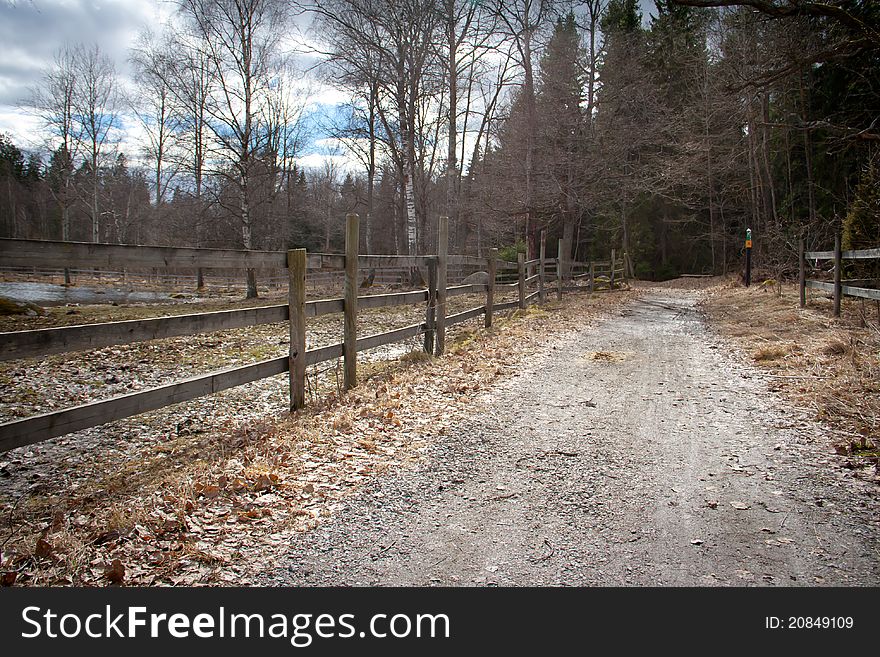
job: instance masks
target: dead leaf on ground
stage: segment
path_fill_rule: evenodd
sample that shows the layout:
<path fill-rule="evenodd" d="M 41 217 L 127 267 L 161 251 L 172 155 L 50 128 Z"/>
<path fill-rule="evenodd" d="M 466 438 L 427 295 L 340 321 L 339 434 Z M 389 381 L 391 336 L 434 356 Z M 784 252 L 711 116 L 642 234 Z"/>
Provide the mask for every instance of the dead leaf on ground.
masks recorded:
<path fill-rule="evenodd" d="M 123 582 L 125 577 L 125 567 L 119 559 L 114 559 L 109 565 L 105 565 L 105 577 L 111 582 L 115 584 L 119 584 Z"/>
<path fill-rule="evenodd" d="M 54 547 L 49 542 L 42 538 L 39 538 L 36 543 L 34 555 L 40 558 L 54 558 Z"/>

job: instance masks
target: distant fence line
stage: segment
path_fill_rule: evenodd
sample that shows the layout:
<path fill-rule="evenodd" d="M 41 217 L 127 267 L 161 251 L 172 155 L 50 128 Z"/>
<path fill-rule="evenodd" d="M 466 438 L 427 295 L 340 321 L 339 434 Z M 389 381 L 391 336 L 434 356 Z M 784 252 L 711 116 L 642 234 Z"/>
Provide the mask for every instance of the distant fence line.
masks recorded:
<path fill-rule="evenodd" d="M 291 411 L 305 405 L 305 367 L 342 357 L 345 389 L 357 385 L 357 352 L 422 335 L 426 352 L 442 355 L 445 350 L 445 328 L 483 315 L 485 328 L 492 326 L 494 314 L 544 300 L 553 280 L 559 299 L 565 290 L 614 290 L 620 280 L 625 280 L 625 269 L 612 250 L 610 261 L 587 263 L 545 258 L 546 231 L 541 234 L 540 258 L 527 261 L 521 253 L 516 264 L 497 259 L 497 248 L 486 258 L 448 254 L 448 219 L 439 218 L 438 254 L 421 256 L 358 255 L 359 216 L 347 215 L 345 254 L 308 253 L 303 248 L 281 253 L 0 239 L 0 255 L 5 266 L 30 267 L 98 267 L 112 269 L 129 267 L 262 268 L 287 270 L 288 304 L 252 308 L 34 330 L 0 333 L 0 360 L 28 358 L 250 326 L 288 322 L 290 337 L 289 355 L 192 377 L 157 387 L 0 424 L 0 452 L 218 392 L 288 371 Z M 420 290 L 358 296 L 360 270 L 414 268 L 428 269 L 428 287 Z M 357 310 L 426 303 L 425 322 L 367 336 L 357 336 Z M 343 342 L 306 350 L 305 319 L 333 313 L 344 313 Z M 306 279 L 316 271 L 344 271 L 344 297 L 306 301 Z M 448 286 L 448 266 L 486 268 L 487 283 Z M 485 292 L 485 305 L 447 316 L 446 307 L 448 297 Z M 505 289 L 518 294 L 516 300 L 497 303 L 494 294 Z M 498 271 L 514 274 L 513 283 L 498 283 Z M 586 280 L 587 286 L 566 285 L 566 278 Z"/>
<path fill-rule="evenodd" d="M 805 307 L 807 303 L 806 288 L 819 289 L 831 293 L 833 298 L 833 316 L 840 316 L 841 308 L 841 300 L 843 296 L 849 296 L 880 301 L 880 290 L 860 286 L 855 283 L 865 284 L 866 280 L 851 281 L 850 285 L 845 285 L 842 278 L 843 260 L 880 260 L 880 248 L 842 251 L 841 246 L 841 239 L 838 234 L 835 238 L 834 250 L 830 251 L 805 251 L 804 238 L 799 239 L 799 279 L 800 307 Z M 833 282 L 820 281 L 807 279 L 806 274 L 808 260 L 833 260 Z"/>
<path fill-rule="evenodd" d="M 115 278 L 125 285 L 141 282 L 180 286 L 191 284 L 197 292 L 197 284 L 201 277 L 206 289 L 222 287 L 228 289 L 246 287 L 245 277 L 236 273 L 216 272 L 199 274 L 186 270 L 169 273 L 161 273 L 157 267 L 150 270 L 125 269 L 113 270 L 90 268 L 67 268 L 66 273 L 75 278 L 81 276 L 94 277 L 98 279 Z M 308 269 L 307 286 L 314 288 L 341 286 L 344 282 L 344 272 L 339 270 Z M 62 277 L 65 273 L 65 269 L 61 267 L 53 267 L 7 266 L 3 263 L 0 267 L 0 273 L 9 274 L 17 274 L 29 277 Z M 409 268 L 402 267 L 373 270 L 376 274 L 371 284 L 389 286 L 406 284 L 408 280 Z M 285 270 L 266 270 L 263 275 L 258 276 L 258 282 L 261 286 L 278 290 L 287 286 L 288 278 Z M 460 281 L 473 271 L 473 266 L 459 265 L 450 265 L 448 275 L 449 281 Z M 485 258 L 482 258 L 482 266 L 485 267 Z"/>

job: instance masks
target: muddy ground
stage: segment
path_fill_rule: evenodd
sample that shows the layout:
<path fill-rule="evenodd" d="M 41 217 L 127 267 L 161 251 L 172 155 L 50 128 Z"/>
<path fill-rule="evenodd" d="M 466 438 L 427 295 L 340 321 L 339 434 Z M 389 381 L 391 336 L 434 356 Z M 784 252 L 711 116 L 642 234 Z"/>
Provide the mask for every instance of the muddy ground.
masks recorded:
<path fill-rule="evenodd" d="M 408 461 L 374 478 L 317 529 L 292 535 L 285 557 L 268 565 L 254 583 L 277 585 L 880 585 L 878 487 L 872 475 L 843 468 L 826 428 L 776 394 L 766 373 L 736 356 L 731 346 L 711 333 L 698 307 L 699 291 L 647 289 L 618 315 L 590 327 L 575 327 L 525 360 L 515 375 L 501 380 L 453 418 L 447 434 L 432 436 L 423 459 Z"/>

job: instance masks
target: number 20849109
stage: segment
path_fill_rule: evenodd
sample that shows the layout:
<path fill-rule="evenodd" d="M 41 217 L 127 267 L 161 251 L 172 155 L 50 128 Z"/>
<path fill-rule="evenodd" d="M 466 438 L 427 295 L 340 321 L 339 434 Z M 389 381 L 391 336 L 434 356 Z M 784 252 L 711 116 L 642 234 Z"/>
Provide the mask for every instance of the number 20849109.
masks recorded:
<path fill-rule="evenodd" d="M 851 617 L 837 616 L 839 617 L 819 616 L 793 616 L 787 617 L 767 616 L 765 619 L 765 629 L 852 629 L 854 625 L 854 619 Z"/>

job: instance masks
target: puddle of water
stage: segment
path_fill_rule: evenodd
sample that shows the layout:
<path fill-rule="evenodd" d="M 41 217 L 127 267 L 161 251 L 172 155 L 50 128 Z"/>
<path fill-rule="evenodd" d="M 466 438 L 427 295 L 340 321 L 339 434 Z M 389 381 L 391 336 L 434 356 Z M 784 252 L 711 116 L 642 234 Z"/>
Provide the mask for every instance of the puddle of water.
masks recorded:
<path fill-rule="evenodd" d="M 134 291 L 128 288 L 67 287 L 55 284 L 28 282 L 0 282 L 0 295 L 20 303 L 28 302 L 41 306 L 56 306 L 70 303 L 85 304 L 109 304 L 115 302 L 120 304 L 141 303 L 171 303 L 175 301 L 166 293 L 143 291 Z"/>

